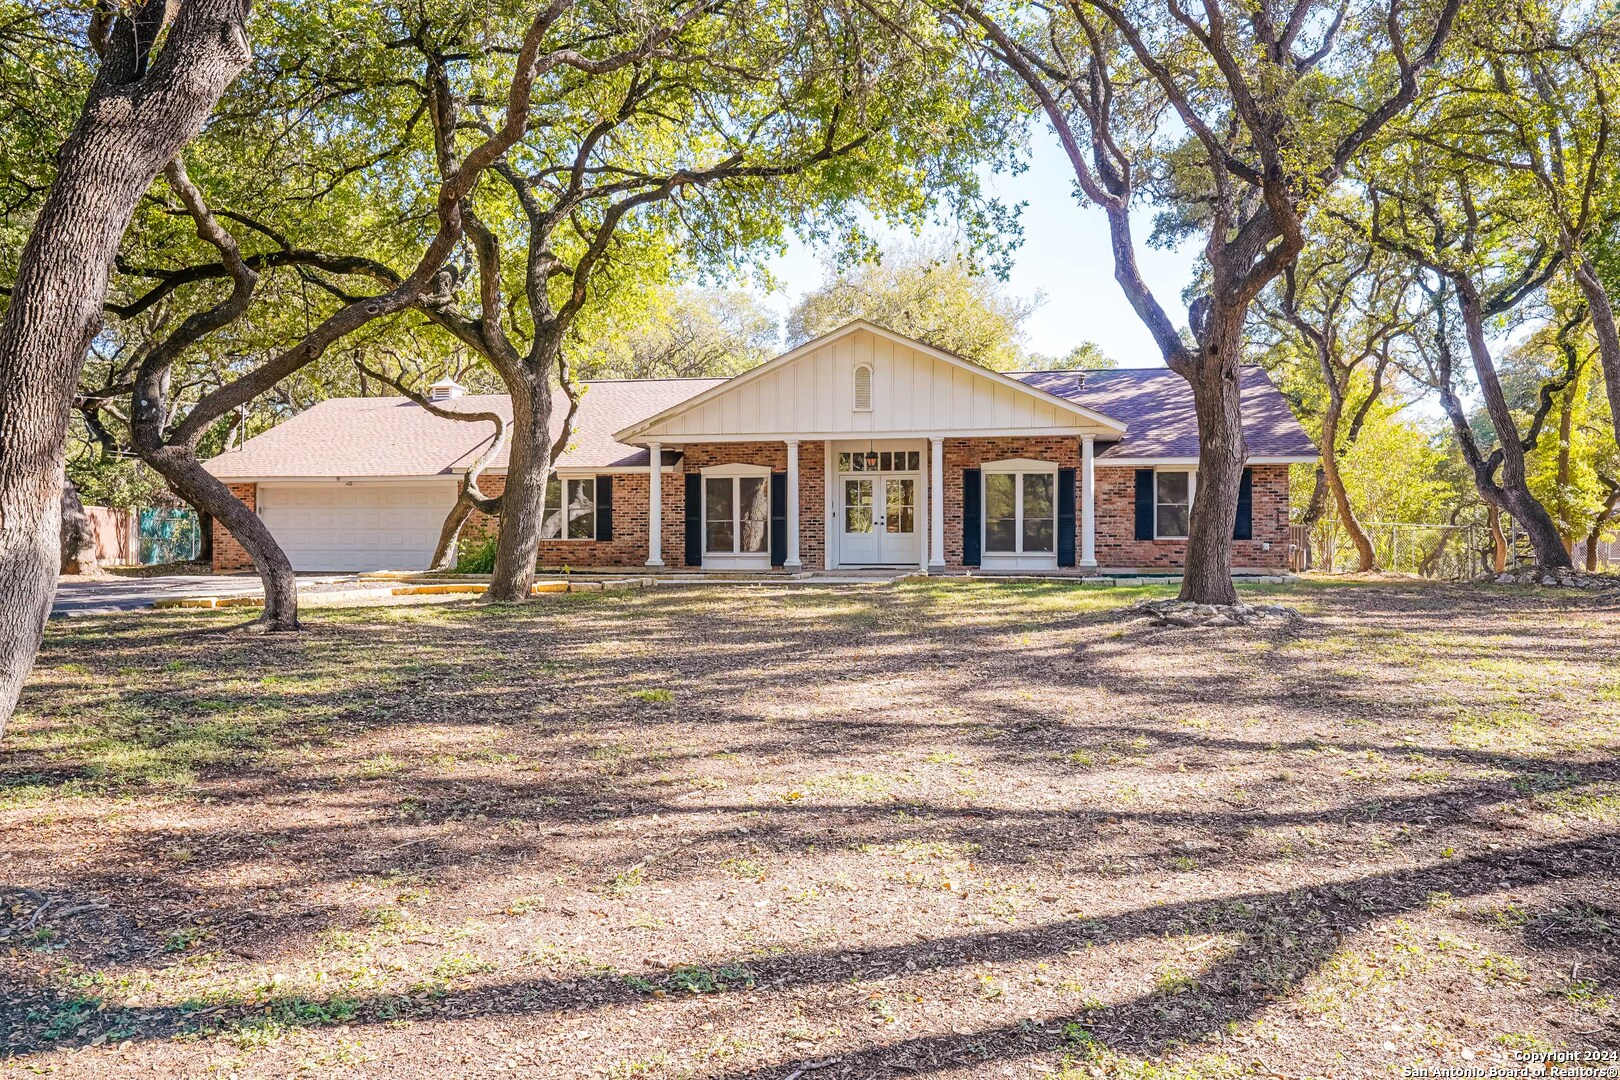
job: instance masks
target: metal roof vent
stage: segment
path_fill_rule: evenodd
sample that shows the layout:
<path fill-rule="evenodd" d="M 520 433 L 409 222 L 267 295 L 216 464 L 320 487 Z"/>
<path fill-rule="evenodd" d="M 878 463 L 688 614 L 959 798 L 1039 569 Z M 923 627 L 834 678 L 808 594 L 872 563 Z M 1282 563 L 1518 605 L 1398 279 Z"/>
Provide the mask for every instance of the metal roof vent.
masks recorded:
<path fill-rule="evenodd" d="M 428 389 L 428 400 L 435 402 L 461 397 L 466 393 L 465 388 L 453 379 L 446 378 L 431 385 Z"/>

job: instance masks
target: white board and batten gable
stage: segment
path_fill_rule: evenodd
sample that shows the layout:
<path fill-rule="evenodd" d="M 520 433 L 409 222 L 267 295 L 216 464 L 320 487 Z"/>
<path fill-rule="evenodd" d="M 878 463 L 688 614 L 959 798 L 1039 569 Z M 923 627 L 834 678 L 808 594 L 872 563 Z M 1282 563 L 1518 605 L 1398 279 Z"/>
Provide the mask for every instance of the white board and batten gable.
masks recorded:
<path fill-rule="evenodd" d="M 838 439 L 881 434 L 884 438 L 1091 434 L 1117 438 L 1125 429 L 1119 421 L 980 366 L 860 320 L 813 341 L 615 434 L 617 441 L 631 444 L 742 441 L 779 438 Z"/>

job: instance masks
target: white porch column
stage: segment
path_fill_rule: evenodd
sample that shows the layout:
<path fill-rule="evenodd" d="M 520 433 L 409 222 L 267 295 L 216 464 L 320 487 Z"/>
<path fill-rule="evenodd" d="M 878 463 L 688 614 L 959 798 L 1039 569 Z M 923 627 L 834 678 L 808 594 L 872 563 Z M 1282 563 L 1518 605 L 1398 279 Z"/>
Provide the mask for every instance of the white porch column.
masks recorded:
<path fill-rule="evenodd" d="M 783 568 L 790 570 L 802 568 L 800 552 L 799 440 L 786 440 L 787 454 L 786 498 L 786 516 L 787 550 Z"/>
<path fill-rule="evenodd" d="M 649 553 L 646 565 L 650 567 L 660 567 L 664 565 L 661 555 L 662 498 L 662 458 L 661 443 L 648 443 L 650 473 L 649 479 L 648 534 Z"/>
<path fill-rule="evenodd" d="M 1097 566 L 1095 551 L 1095 490 L 1094 435 L 1087 434 L 1083 436 L 1081 554 L 1078 566 L 1093 568 Z"/>
<path fill-rule="evenodd" d="M 943 438 L 930 438 L 930 490 L 929 494 L 930 544 L 928 565 L 930 570 L 943 571 L 945 567 L 944 540 L 944 483 Z"/>

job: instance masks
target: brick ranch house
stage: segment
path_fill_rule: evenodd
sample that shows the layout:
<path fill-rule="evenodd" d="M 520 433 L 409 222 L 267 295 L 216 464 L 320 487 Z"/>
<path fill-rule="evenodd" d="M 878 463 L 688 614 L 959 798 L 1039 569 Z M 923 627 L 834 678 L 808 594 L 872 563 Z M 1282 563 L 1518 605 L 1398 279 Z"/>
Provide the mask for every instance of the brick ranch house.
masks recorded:
<path fill-rule="evenodd" d="M 1170 572 L 1183 564 L 1189 509 L 1197 494 L 1197 426 L 1190 388 L 1167 368 L 999 373 L 869 323 L 857 321 L 732 378 L 600 381 L 585 389 L 574 434 L 548 488 L 541 567 L 790 571 L 885 566 L 928 570 Z M 440 419 L 403 397 L 327 399 L 206 464 L 262 516 L 298 570 L 343 571 L 425 568 L 463 473 L 493 437 L 489 424 Z M 1243 367 L 1242 410 L 1251 454 L 1240 497 L 1234 564 L 1237 571 L 1276 571 L 1287 563 L 1289 464 L 1316 461 L 1317 452 L 1263 369 Z M 450 382 L 432 391 L 448 409 L 507 411 L 505 395 L 466 396 Z M 249 569 L 244 551 L 216 525 L 214 567 L 219 572 Z M 504 454 L 480 478 L 488 494 L 503 489 Z M 463 544 L 496 523 L 477 519 L 464 530 Z"/>

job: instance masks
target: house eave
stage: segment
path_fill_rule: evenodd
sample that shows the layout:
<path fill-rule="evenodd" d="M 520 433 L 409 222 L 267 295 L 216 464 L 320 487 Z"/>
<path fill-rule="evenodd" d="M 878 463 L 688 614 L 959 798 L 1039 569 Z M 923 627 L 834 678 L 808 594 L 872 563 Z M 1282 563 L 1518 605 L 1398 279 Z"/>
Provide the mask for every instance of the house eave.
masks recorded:
<path fill-rule="evenodd" d="M 670 436 L 668 442 L 658 441 L 668 449 L 695 444 L 718 443 L 745 443 L 769 441 L 826 442 L 861 442 L 912 439 L 935 439 L 1022 437 L 1060 437 L 1075 438 L 1095 433 L 1093 429 L 1077 426 L 1057 427 L 995 428 L 885 430 L 869 432 L 834 431 L 755 432 Z"/>
<path fill-rule="evenodd" d="M 1113 457 L 1103 455 L 1096 459 L 1097 467 L 1149 467 L 1171 465 L 1196 466 L 1201 459 L 1196 455 L 1186 456 L 1164 455 L 1121 456 Z M 1314 464 L 1319 460 L 1319 454 L 1294 454 L 1290 455 L 1259 455 L 1248 457 L 1245 465 Z"/>
<path fill-rule="evenodd" d="M 808 354 L 859 331 L 863 331 L 990 379 L 1003 386 L 1056 406 L 1098 428 L 1122 436 L 1126 431 L 1126 424 L 1114 418 L 922 342 L 910 339 L 865 320 L 855 320 L 835 330 L 816 338 L 655 415 L 630 425 L 614 434 L 615 441 L 628 444 L 649 441 L 644 433 L 671 419 L 795 361 Z M 822 435 L 771 432 L 755 434 L 754 438 L 818 438 Z M 722 441 L 718 438 L 683 436 L 679 442 Z M 908 437 L 910 433 L 884 433 L 881 437 Z M 1012 431 L 986 431 L 985 435 L 1018 434 Z M 850 437 L 846 431 L 838 437 Z"/>
<path fill-rule="evenodd" d="M 454 481 L 457 475 L 449 470 L 433 474 L 396 474 L 374 475 L 326 474 L 281 474 L 225 475 L 213 474 L 217 480 L 227 484 L 300 483 L 441 482 Z"/>

